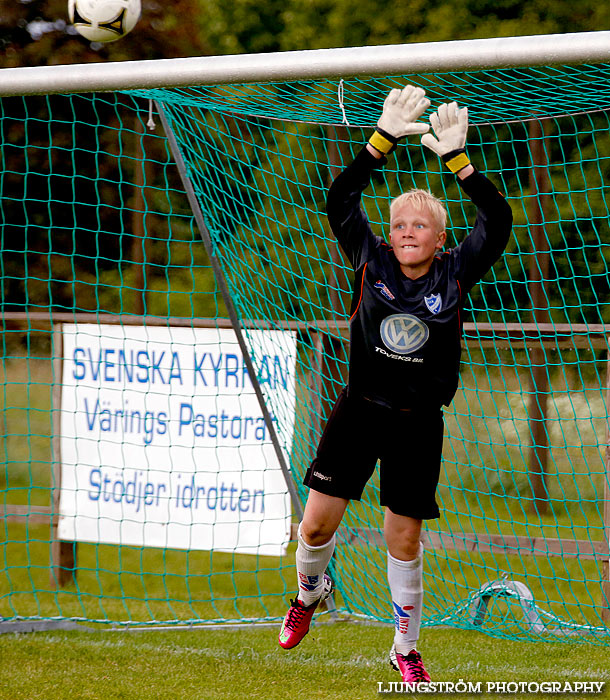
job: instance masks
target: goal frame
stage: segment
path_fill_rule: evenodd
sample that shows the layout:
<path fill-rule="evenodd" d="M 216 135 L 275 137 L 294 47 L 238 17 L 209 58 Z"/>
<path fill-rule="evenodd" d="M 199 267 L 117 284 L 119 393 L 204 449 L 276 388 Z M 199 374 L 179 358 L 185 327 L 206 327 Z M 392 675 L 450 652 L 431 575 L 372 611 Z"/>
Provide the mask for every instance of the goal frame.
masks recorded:
<path fill-rule="evenodd" d="M 9 68 L 0 69 L 0 96 L 116 91 L 135 89 L 282 81 L 361 76 L 397 75 L 403 73 L 468 70 L 595 63 L 610 61 L 610 31 L 586 32 L 390 45 L 219 56 L 206 56 L 183 58 Z"/>
<path fill-rule="evenodd" d="M 444 71 L 475 70 L 610 62 L 610 31 L 539 35 L 438 42 L 222 56 L 204 56 L 184 58 L 28 67 L 0 68 L 0 97 L 122 91 L 137 89 L 176 88 L 200 85 L 225 85 L 317 79 L 331 79 L 416 73 L 423 74 Z M 607 547 L 583 555 L 604 560 L 604 592 L 610 602 L 610 570 Z M 604 499 L 606 547 L 610 541 L 610 496 L 607 478 Z M 466 541 L 461 546 L 468 549 L 498 546 L 494 541 Z M 555 326 L 536 324 L 537 333 L 557 334 L 563 332 Z M 607 343 L 609 327 L 588 328 L 586 332 L 602 336 Z M 606 469 L 610 476 L 610 422 L 605 455 Z M 606 402 L 610 408 L 610 362 L 609 358 Z M 527 542 L 532 554 L 543 554 L 534 543 Z M 556 542 L 555 549 L 565 555 L 564 544 Z M 610 622 L 610 607 L 604 610 L 604 621 Z M 576 548 L 572 556 L 583 556 L 582 549 Z M 522 325 L 514 333 L 525 332 Z"/>

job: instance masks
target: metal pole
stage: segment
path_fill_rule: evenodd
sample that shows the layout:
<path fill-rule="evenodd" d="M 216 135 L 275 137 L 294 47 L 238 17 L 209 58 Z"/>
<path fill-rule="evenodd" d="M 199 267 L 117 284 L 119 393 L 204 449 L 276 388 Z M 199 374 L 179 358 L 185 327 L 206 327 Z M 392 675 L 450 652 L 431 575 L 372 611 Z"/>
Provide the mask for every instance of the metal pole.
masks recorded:
<path fill-rule="evenodd" d="M 149 256 L 150 242 L 145 221 L 147 214 L 145 196 L 145 192 L 150 183 L 149 170 L 149 163 L 144 152 L 143 139 L 147 131 L 136 114 L 134 129 L 134 200 L 132 214 L 132 264 L 134 268 L 134 303 L 133 310 L 136 315 L 145 315 L 148 310 L 148 296 Z"/>
<path fill-rule="evenodd" d="M 549 186 L 547 145 L 544 132 L 543 122 L 536 120 L 530 122 L 529 132 L 532 166 L 530 172 L 530 189 L 532 197 L 530 220 L 530 229 L 532 241 L 532 255 L 530 259 L 529 281 L 528 285 L 531 299 L 533 320 L 536 324 L 548 324 L 550 320 L 548 309 L 549 305 L 545 281 L 548 277 L 550 261 L 550 248 L 546 230 L 546 214 Z M 536 513 L 546 513 L 548 509 L 547 466 L 549 450 L 547 426 L 547 407 L 549 383 L 546 349 L 536 341 L 530 353 L 531 375 L 530 386 L 531 392 L 528 410 L 531 438 L 530 464 L 529 469 L 533 495 L 532 511 Z"/>
<path fill-rule="evenodd" d="M 8 68 L 0 70 L 0 96 L 113 91 L 148 88 L 265 82 L 341 77 L 393 75 L 448 71 L 585 63 L 601 63 L 610 60 L 610 31 L 587 32 L 362 47 L 357 47 L 269 53 L 100 63 Z"/>
<path fill-rule="evenodd" d="M 62 460 L 61 451 L 61 405 L 63 362 L 63 345 L 62 324 L 55 324 L 52 329 L 52 366 L 53 378 L 52 401 L 52 460 L 51 509 L 51 562 L 50 575 L 51 585 L 62 588 L 76 582 L 77 560 L 77 542 L 59 540 L 58 535 L 58 523 L 60 507 Z"/>
<path fill-rule="evenodd" d="M 608 548 L 608 557 L 602 565 L 602 604 L 601 617 L 603 622 L 610 627 L 610 350 L 607 354 L 606 395 L 606 436 L 605 461 L 604 504 L 603 508 L 605 543 Z M 610 345 L 610 337 L 607 337 L 608 342 Z"/>
<path fill-rule="evenodd" d="M 345 145 L 348 141 L 348 134 L 346 126 L 328 127 L 325 128 L 328 147 L 330 169 L 328 185 L 332 183 L 346 165 L 348 158 Z M 348 281 L 343 263 L 343 259 L 338 243 L 331 234 L 333 241 L 330 248 L 332 265 L 331 270 L 331 287 L 329 292 L 331 307 L 337 317 L 341 317 L 344 312 L 340 291 L 348 288 Z"/>
<path fill-rule="evenodd" d="M 156 102 L 157 109 L 191 207 L 197 223 L 202 240 L 211 264 L 239 345 L 257 398 L 281 469 L 283 473 L 295 513 L 301 521 L 303 516 L 303 511 L 293 479 L 284 457 L 271 415 L 266 405 L 263 393 L 257 378 L 256 372 L 242 331 L 241 326 L 228 286 L 225 275 L 216 255 L 209 231 L 205 223 L 202 211 L 187 170 L 185 162 L 173 131 L 170 126 L 162 106 Z"/>

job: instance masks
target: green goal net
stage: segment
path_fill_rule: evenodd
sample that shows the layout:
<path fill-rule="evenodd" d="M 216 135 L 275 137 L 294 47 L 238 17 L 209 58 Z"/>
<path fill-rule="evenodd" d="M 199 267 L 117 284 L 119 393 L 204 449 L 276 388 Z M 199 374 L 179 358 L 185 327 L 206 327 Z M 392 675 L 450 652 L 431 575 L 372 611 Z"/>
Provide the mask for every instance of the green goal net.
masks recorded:
<path fill-rule="evenodd" d="M 351 274 L 328 227 L 324 211 L 327 185 L 364 144 L 389 89 L 409 82 L 425 88 L 433 106 L 452 99 L 470 108 L 469 157 L 502 189 L 515 213 L 513 236 L 505 255 L 468 298 L 460 388 L 445 416 L 446 434 L 438 497 L 442 517 L 425 525 L 425 625 L 451 625 L 513 638 L 608 641 L 610 505 L 607 459 L 608 262 L 610 159 L 608 65 L 584 65 L 130 91 L 107 94 L 3 98 L 0 106 L 3 351 L 2 418 L 4 532 L 0 581 L 0 621 L 65 620 L 131 626 L 280 620 L 296 587 L 292 528 L 307 495 L 301 483 L 334 398 L 346 380 Z M 350 504 L 331 565 L 337 585 L 336 611 L 358 618 L 391 621 L 376 475 L 359 503 Z M 475 211 L 437 159 L 411 138 L 376 177 L 362 199 L 375 233 L 385 235 L 390 198 L 414 186 L 429 189 L 446 201 L 450 221 L 448 247 L 466 236 Z M 207 255 L 184 187 L 193 187 L 211 260 Z M 245 361 L 250 359 L 272 426 L 263 419 Z M 296 498 L 291 506 L 281 467 L 289 468 Z M 161 111 L 178 146 L 173 151 L 162 126 Z M 238 321 L 239 347 L 228 318 Z"/>

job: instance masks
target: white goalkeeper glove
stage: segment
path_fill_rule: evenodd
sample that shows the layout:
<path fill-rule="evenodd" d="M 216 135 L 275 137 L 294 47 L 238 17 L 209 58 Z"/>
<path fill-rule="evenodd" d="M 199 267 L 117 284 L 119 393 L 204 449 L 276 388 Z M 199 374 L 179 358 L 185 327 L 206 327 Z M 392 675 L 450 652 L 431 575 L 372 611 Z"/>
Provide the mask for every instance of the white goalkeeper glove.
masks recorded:
<path fill-rule="evenodd" d="M 408 84 L 404 89 L 392 89 L 384 101 L 383 112 L 377 124 L 377 128 L 369 142 L 376 150 L 385 155 L 391 152 L 401 138 L 410 134 L 424 134 L 430 129 L 428 124 L 415 122 L 429 106 L 430 102 L 425 96 L 425 90 Z"/>
<path fill-rule="evenodd" d="M 428 133 L 422 136 L 421 143 L 436 153 L 452 172 L 456 173 L 468 165 L 470 161 L 465 151 L 466 139 L 468 127 L 468 107 L 458 108 L 456 102 L 441 104 L 436 113 L 430 114 L 430 122 L 436 137 Z"/>

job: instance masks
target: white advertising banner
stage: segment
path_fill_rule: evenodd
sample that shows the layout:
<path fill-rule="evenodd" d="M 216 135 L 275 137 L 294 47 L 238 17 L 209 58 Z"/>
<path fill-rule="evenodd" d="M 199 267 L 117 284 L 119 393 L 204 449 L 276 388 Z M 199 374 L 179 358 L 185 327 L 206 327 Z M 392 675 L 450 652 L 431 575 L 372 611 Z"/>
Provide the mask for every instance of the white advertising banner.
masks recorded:
<path fill-rule="evenodd" d="M 229 329 L 204 329 L 78 324 L 64 324 L 61 417 L 61 484 L 58 535 L 63 540 L 188 549 L 215 550 L 271 555 L 284 554 L 290 537 L 291 506 L 286 484 L 234 332 Z M 248 331 L 248 338 L 261 385 L 271 410 L 281 445 L 291 447 L 294 427 L 295 395 L 296 334 L 283 331 Z"/>

